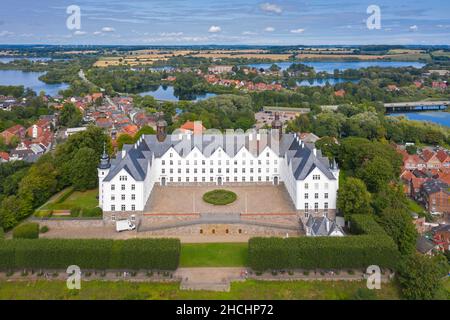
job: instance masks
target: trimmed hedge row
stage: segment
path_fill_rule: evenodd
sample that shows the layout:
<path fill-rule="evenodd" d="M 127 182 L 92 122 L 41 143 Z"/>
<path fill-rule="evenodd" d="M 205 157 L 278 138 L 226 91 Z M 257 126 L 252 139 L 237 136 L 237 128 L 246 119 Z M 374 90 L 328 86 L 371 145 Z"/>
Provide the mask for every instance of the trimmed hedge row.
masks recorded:
<path fill-rule="evenodd" d="M 19 225 L 13 229 L 13 238 L 16 239 L 35 239 L 39 238 L 39 224 L 37 223 L 25 223 L 20 225 Z"/>
<path fill-rule="evenodd" d="M 71 265 L 77 265 L 82 269 L 95 269 L 99 270 L 112 269 L 127 269 L 136 270 L 141 269 L 174 270 L 178 267 L 181 246 L 179 239 L 143 239 L 121 240 L 70 240 L 50 239 L 28 240 L 23 239 L 19 240 L 0 240 L 0 270 L 31 268 L 36 269 L 65 269 Z"/>
<path fill-rule="evenodd" d="M 320 237 L 282 238 L 253 238 L 249 240 L 249 266 L 256 271 L 287 269 L 314 269 L 318 268 L 325 269 L 362 268 L 366 268 L 371 265 L 395 269 L 399 256 L 398 249 L 394 242 L 369 215 L 357 215 L 352 220 L 352 229 L 358 230 L 356 235 L 341 237 Z"/>

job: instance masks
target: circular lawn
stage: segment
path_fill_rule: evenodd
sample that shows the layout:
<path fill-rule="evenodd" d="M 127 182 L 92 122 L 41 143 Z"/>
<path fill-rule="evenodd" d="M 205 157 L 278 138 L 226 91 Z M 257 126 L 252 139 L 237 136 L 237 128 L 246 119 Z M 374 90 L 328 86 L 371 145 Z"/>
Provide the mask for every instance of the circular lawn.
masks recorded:
<path fill-rule="evenodd" d="M 203 200 L 207 203 L 215 205 L 225 205 L 230 204 L 236 201 L 237 197 L 237 195 L 233 192 L 226 190 L 221 189 L 217 189 L 206 193 L 203 196 Z"/>

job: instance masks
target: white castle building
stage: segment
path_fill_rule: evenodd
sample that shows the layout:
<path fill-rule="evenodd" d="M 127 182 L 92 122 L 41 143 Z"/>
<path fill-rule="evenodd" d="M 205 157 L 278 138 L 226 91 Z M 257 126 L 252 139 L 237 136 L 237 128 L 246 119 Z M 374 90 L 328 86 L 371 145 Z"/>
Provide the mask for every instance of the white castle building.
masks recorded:
<path fill-rule="evenodd" d="M 165 131 L 167 124 L 163 121 L 158 121 L 156 135 L 144 135 L 133 145 L 125 145 L 122 151 L 117 153 L 116 158 L 111 161 L 105 152 L 98 169 L 99 187 L 99 206 L 106 212 L 131 212 L 144 210 L 155 185 L 165 186 L 193 184 L 235 185 L 250 184 L 284 184 L 296 209 L 307 214 L 315 212 L 326 213 L 335 211 L 339 176 L 339 170 L 335 162 L 323 157 L 320 150 L 316 150 L 314 145 L 302 142 L 296 134 L 283 134 L 277 129 L 264 134 L 255 131 L 246 134 L 204 135 L 179 134 L 166 135 Z"/>

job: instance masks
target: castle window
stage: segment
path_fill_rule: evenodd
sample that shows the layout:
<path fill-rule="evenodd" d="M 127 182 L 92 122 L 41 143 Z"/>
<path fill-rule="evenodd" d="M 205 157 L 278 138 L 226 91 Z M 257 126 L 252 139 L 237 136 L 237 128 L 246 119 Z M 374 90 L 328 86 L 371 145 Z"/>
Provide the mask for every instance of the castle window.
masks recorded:
<path fill-rule="evenodd" d="M 319 194 L 317 193 L 315 193 L 315 199 L 318 199 L 319 198 Z"/>
<path fill-rule="evenodd" d="M 121 190 L 125 190 L 125 185 L 122 184 L 121 186 Z"/>
<path fill-rule="evenodd" d="M 114 191 L 115 190 L 115 186 L 113 183 L 111 186 L 111 190 Z"/>
<path fill-rule="evenodd" d="M 328 199 L 328 193 L 325 193 L 324 196 L 325 199 Z"/>
<path fill-rule="evenodd" d="M 270 157 L 270 153 L 268 151 L 266 154 L 266 157 Z"/>
<path fill-rule="evenodd" d="M 308 189 L 309 187 L 308 183 L 305 183 L 304 186 L 305 189 Z"/>
<path fill-rule="evenodd" d="M 242 229 L 239 229 L 238 232 L 240 235 L 242 233 Z"/>
<path fill-rule="evenodd" d="M 121 195 L 121 200 L 124 201 L 125 199 L 125 195 Z"/>
<path fill-rule="evenodd" d="M 314 206 L 314 210 L 317 214 L 319 208 L 319 204 L 317 203 L 315 203 Z"/>
<path fill-rule="evenodd" d="M 171 159 L 173 157 L 173 153 L 171 153 L 169 155 Z"/>
<path fill-rule="evenodd" d="M 126 206 L 124 205 L 121 206 L 121 211 L 125 211 L 126 210 Z"/>
<path fill-rule="evenodd" d="M 313 180 L 320 180 L 320 175 L 313 175 Z"/>
<path fill-rule="evenodd" d="M 212 234 L 215 234 L 215 229 L 212 229 Z"/>
<path fill-rule="evenodd" d="M 162 160 L 162 165 L 165 165 L 165 160 Z"/>
<path fill-rule="evenodd" d="M 305 203 L 305 213 L 308 213 L 309 209 L 309 204 L 307 203 Z"/>
<path fill-rule="evenodd" d="M 307 193 L 304 194 L 304 199 L 308 199 L 309 194 Z"/>
<path fill-rule="evenodd" d="M 328 212 L 328 203 L 326 203 L 328 202 L 324 203 L 324 211 L 327 212 Z"/>
<path fill-rule="evenodd" d="M 115 205 L 111 205 L 111 211 L 115 211 Z"/>
<path fill-rule="evenodd" d="M 165 169 L 163 168 L 162 170 L 162 174 L 165 174 Z"/>
<path fill-rule="evenodd" d="M 132 211 L 135 211 L 136 210 L 135 205 L 132 205 L 131 208 Z"/>
<path fill-rule="evenodd" d="M 188 167 L 189 164 L 189 160 L 186 160 L 186 164 Z"/>
<path fill-rule="evenodd" d="M 135 200 L 136 199 L 136 195 L 134 194 L 132 194 L 131 197 L 132 200 Z"/>
<path fill-rule="evenodd" d="M 186 177 L 186 182 L 190 182 L 190 181 L 189 177 Z"/>
<path fill-rule="evenodd" d="M 115 200 L 115 196 L 113 195 L 111 195 L 111 200 L 114 201 Z"/>

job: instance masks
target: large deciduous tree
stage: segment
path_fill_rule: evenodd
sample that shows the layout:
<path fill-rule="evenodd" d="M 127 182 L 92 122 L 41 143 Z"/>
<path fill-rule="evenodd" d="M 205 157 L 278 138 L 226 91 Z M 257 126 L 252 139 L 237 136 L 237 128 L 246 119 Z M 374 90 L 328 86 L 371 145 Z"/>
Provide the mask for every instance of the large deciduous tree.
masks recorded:
<path fill-rule="evenodd" d="M 363 181 L 359 179 L 350 177 L 345 180 L 343 184 L 340 188 L 338 192 L 338 207 L 344 214 L 346 221 L 352 214 L 363 214 L 372 213 L 372 209 L 370 205 L 371 201 L 371 196 L 366 187 Z"/>

